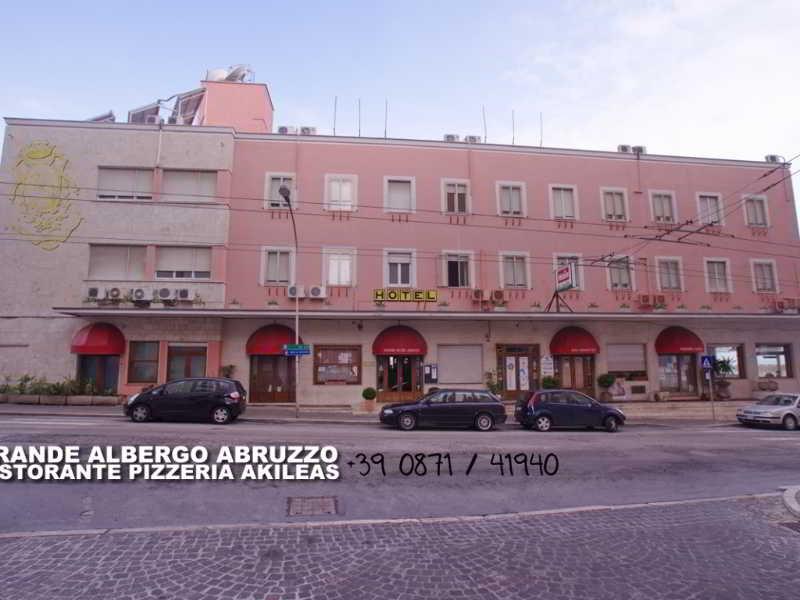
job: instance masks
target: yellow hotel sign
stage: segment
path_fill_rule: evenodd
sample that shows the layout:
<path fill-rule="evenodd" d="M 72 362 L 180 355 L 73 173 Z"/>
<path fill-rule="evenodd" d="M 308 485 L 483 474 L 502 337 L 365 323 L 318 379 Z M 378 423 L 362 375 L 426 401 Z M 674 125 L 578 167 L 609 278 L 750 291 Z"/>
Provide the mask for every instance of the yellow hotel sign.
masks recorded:
<path fill-rule="evenodd" d="M 373 297 L 375 302 L 436 302 L 438 299 L 438 290 L 432 289 L 425 290 L 409 289 L 401 289 L 389 288 L 387 289 L 374 289 Z"/>

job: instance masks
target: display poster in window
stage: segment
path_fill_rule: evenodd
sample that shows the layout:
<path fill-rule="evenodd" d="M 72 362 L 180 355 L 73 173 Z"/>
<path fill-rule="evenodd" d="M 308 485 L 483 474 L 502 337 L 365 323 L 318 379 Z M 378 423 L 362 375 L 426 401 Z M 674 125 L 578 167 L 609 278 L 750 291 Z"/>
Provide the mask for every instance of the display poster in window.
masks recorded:
<path fill-rule="evenodd" d="M 528 356 L 520 356 L 518 360 L 519 360 L 518 370 L 519 372 L 519 389 L 525 391 L 529 390 L 530 387 L 529 382 L 529 373 Z"/>
<path fill-rule="evenodd" d="M 516 364 L 515 357 L 511 356 L 505 358 L 505 368 L 506 390 L 512 391 L 517 389 L 516 382 Z"/>
<path fill-rule="evenodd" d="M 554 360 L 551 355 L 543 355 L 540 360 L 540 369 L 542 377 L 553 377 L 555 374 L 555 369 Z"/>

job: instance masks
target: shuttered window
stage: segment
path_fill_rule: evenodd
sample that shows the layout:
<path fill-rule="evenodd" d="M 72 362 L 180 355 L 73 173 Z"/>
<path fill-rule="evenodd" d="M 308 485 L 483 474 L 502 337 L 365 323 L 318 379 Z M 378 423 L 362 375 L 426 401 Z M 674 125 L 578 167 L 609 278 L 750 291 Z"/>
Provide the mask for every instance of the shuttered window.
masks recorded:
<path fill-rule="evenodd" d="M 173 202 L 214 202 L 216 198 L 217 171 L 169 170 L 165 170 L 163 173 L 161 194 L 164 201 Z"/>
<path fill-rule="evenodd" d="M 777 289 L 773 263 L 769 262 L 753 262 L 753 275 L 754 275 L 756 291 L 763 292 L 775 292 Z"/>
<path fill-rule="evenodd" d="M 506 255 L 502 257 L 503 275 L 503 287 L 510 288 L 528 288 L 526 261 L 525 256 Z"/>
<path fill-rule="evenodd" d="M 158 247 L 157 252 L 157 259 L 156 274 L 157 278 L 180 279 L 207 279 L 211 277 L 211 249 L 206 247 Z"/>
<path fill-rule="evenodd" d="M 727 263 L 724 261 L 718 261 L 710 260 L 706 262 L 708 286 L 710 292 L 730 292 L 730 287 L 728 277 Z"/>
<path fill-rule="evenodd" d="M 133 200 L 151 200 L 153 191 L 153 179 L 154 173 L 153 169 L 110 168 L 102 167 L 98 171 L 98 186 L 97 195 L 98 199 Z"/>
<path fill-rule="evenodd" d="M 482 355 L 482 345 L 477 344 L 473 345 L 438 345 L 438 362 L 439 376 L 438 380 L 440 384 L 479 384 L 483 382 Z"/>
<path fill-rule="evenodd" d="M 553 216 L 557 219 L 576 219 L 575 194 L 573 188 L 565 187 L 552 187 Z"/>
<path fill-rule="evenodd" d="M 603 192 L 604 216 L 607 221 L 627 221 L 627 218 L 624 193 L 621 191 L 607 190 Z"/>
<path fill-rule="evenodd" d="M 286 186 L 290 191 L 290 198 L 293 208 L 296 204 L 294 182 L 294 177 L 290 175 L 273 174 L 268 176 L 266 190 L 265 204 L 267 208 L 278 209 L 282 209 L 289 208 L 288 204 L 285 199 L 281 196 L 279 191 L 282 186 Z"/>
<path fill-rule="evenodd" d="M 628 258 L 611 261 L 609 264 L 609 271 L 611 287 L 613 289 L 632 289 L 632 278 L 630 266 L 630 262 Z"/>
<path fill-rule="evenodd" d="M 106 280 L 144 280 L 146 247 L 142 246 L 104 245 L 90 245 L 89 270 L 89 279 Z"/>
<path fill-rule="evenodd" d="M 507 215 L 518 216 L 523 214 L 522 195 L 522 187 L 519 185 L 501 185 L 499 188 L 500 212 L 503 215 Z"/>
<path fill-rule="evenodd" d="M 413 212 L 413 186 L 411 180 L 403 179 L 387 179 L 386 188 L 385 206 L 386 210 L 396 212 Z"/>
<path fill-rule="evenodd" d="M 699 219 L 702 224 L 720 224 L 722 220 L 722 216 L 719 195 L 704 194 L 699 196 L 698 202 L 699 214 Z"/>
<path fill-rule="evenodd" d="M 768 225 L 767 220 L 766 203 L 764 198 L 756 197 L 747 199 L 745 204 L 746 220 L 748 225 L 758 227 L 765 227 Z"/>
<path fill-rule="evenodd" d="M 266 249 L 264 257 L 264 268 L 263 281 L 266 284 L 279 285 L 288 285 L 290 282 L 292 250 L 286 249 Z"/>
<path fill-rule="evenodd" d="M 682 290 L 680 272 L 680 264 L 678 260 L 672 259 L 664 259 L 658 261 L 658 267 L 659 285 L 660 289 L 665 291 L 669 290 L 674 291 Z"/>
<path fill-rule="evenodd" d="M 326 177 L 327 184 L 326 197 L 326 209 L 337 211 L 354 211 L 356 204 L 356 180 L 354 176 L 348 176 L 330 175 Z"/>
<path fill-rule="evenodd" d="M 463 214 L 467 212 L 467 202 L 468 188 L 466 183 L 445 183 L 445 210 L 449 213 L 454 213 Z"/>
<path fill-rule="evenodd" d="M 673 198 L 672 194 L 666 193 L 654 193 L 652 196 L 653 213 L 655 222 L 671 223 L 675 223 L 675 217 L 673 203 Z"/>

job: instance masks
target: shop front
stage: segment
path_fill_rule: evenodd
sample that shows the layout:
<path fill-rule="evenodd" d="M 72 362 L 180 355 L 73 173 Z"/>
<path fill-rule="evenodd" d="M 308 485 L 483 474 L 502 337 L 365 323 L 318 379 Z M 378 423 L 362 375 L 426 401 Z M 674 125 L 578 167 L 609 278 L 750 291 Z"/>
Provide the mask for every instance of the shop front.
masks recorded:
<path fill-rule="evenodd" d="M 502 389 L 501 395 L 504 401 L 516 401 L 526 396 L 530 390 L 536 390 L 539 386 L 539 344 L 496 344 L 498 381 Z"/>
<path fill-rule="evenodd" d="M 106 323 L 93 323 L 79 330 L 73 337 L 71 344 L 71 352 L 78 355 L 77 368 L 77 379 L 82 387 L 86 386 L 100 394 L 117 393 L 120 364 L 120 357 L 125 354 L 126 341 L 121 331 L 113 325 Z"/>
<path fill-rule="evenodd" d="M 376 358 L 376 384 L 378 402 L 405 402 L 414 400 L 422 394 L 423 386 L 423 376 L 422 367 L 427 350 L 426 340 L 415 330 L 406 326 L 392 326 L 382 331 L 373 341 L 373 353 Z"/>
<path fill-rule="evenodd" d="M 658 383 L 660 391 L 680 396 L 688 396 L 693 397 L 699 395 L 698 369 L 698 354 L 703 353 L 705 349 L 703 342 L 696 334 L 682 327 L 674 326 L 662 330 L 655 342 L 655 349 L 658 356 Z"/>
<path fill-rule="evenodd" d="M 595 389 L 595 357 L 599 352 L 599 346 L 593 335 L 584 329 L 576 326 L 569 326 L 558 331 L 553 337 L 550 343 L 550 352 L 553 357 L 555 376 L 562 388 L 578 390 L 589 395 L 594 395 Z"/>
<path fill-rule="evenodd" d="M 284 355 L 283 345 L 295 343 L 295 331 L 278 323 L 260 328 L 250 336 L 245 347 L 250 360 L 249 402 L 255 404 L 278 403 L 296 402 L 295 387 L 295 373 L 294 362 L 297 358 Z"/>

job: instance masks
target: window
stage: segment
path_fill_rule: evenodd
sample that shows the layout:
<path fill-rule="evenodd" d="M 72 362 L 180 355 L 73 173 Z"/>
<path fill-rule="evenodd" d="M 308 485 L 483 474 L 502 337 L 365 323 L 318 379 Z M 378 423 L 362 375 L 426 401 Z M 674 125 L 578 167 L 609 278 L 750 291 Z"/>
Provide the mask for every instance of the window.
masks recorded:
<path fill-rule="evenodd" d="M 130 200 L 152 200 L 154 171 L 150 169 L 129 169 L 100 167 L 98 171 L 97 199 Z"/>
<path fill-rule="evenodd" d="M 728 293 L 731 291 L 730 282 L 728 276 L 728 264 L 727 260 L 719 259 L 706 259 L 706 266 L 707 291 L 714 293 Z"/>
<path fill-rule="evenodd" d="M 350 286 L 354 284 L 355 258 L 355 249 L 324 249 L 323 254 L 325 262 L 325 272 L 322 277 L 327 283 L 327 285 L 336 286 Z"/>
<path fill-rule="evenodd" d="M 159 342 L 137 342 L 131 341 L 129 349 L 128 383 L 157 383 L 158 367 Z"/>
<path fill-rule="evenodd" d="M 262 284 L 267 285 L 289 285 L 293 279 L 292 275 L 293 267 L 293 250 L 285 248 L 265 248 L 263 257 L 262 280 Z"/>
<path fill-rule="evenodd" d="M 288 187 L 290 191 L 290 199 L 293 208 L 297 205 L 296 192 L 294 184 L 294 174 L 279 174 L 267 174 L 266 178 L 265 193 L 265 208 L 278 209 L 285 209 L 289 207 L 285 199 L 280 195 L 279 191 L 282 186 Z"/>
<path fill-rule="evenodd" d="M 744 369 L 745 362 L 744 357 L 744 346 L 741 344 L 733 344 L 731 345 L 709 345 L 709 353 L 713 355 L 716 360 L 725 360 L 729 361 L 732 370 L 731 374 L 723 375 L 727 378 L 745 378 Z"/>
<path fill-rule="evenodd" d="M 315 345 L 314 350 L 314 385 L 336 384 L 360 385 L 361 381 L 361 346 Z"/>
<path fill-rule="evenodd" d="M 144 280 L 146 246 L 100 245 L 89 245 L 89 279 L 108 280 Z"/>
<path fill-rule="evenodd" d="M 478 384 L 483 383 L 482 378 L 484 372 L 482 361 L 483 352 L 480 344 L 472 345 L 438 345 L 438 362 L 439 376 L 438 380 L 440 384 Z"/>
<path fill-rule="evenodd" d="M 554 219 L 577 219 L 577 210 L 575 198 L 575 188 L 563 186 L 551 186 L 551 191 L 552 213 Z"/>
<path fill-rule="evenodd" d="M 193 381 L 189 380 L 182 380 L 178 381 L 175 381 L 168 384 L 164 387 L 164 395 L 171 395 L 188 394 L 192 392 L 193 385 Z"/>
<path fill-rule="evenodd" d="M 468 254 L 445 254 L 445 265 L 446 287 L 470 287 L 470 258 Z"/>
<path fill-rule="evenodd" d="M 770 377 L 781 378 L 788 378 L 792 377 L 791 353 L 789 345 L 775 344 L 756 344 L 756 359 L 759 378 L 766 378 Z"/>
<path fill-rule="evenodd" d="M 157 247 L 156 277 L 163 279 L 211 279 L 211 249 L 207 247 Z"/>
<path fill-rule="evenodd" d="M 393 287 L 414 286 L 414 267 L 413 253 L 409 251 L 386 251 L 386 270 L 385 279 L 386 285 Z"/>
<path fill-rule="evenodd" d="M 746 221 L 749 226 L 760 227 L 768 227 L 768 220 L 766 202 L 766 198 L 759 196 L 757 197 L 750 197 L 745 200 L 745 209 Z"/>
<path fill-rule="evenodd" d="M 163 170 L 161 193 L 163 200 L 170 202 L 187 202 L 202 203 L 214 202 L 216 198 L 217 178 L 217 171 L 172 170 Z"/>
<path fill-rule="evenodd" d="M 662 291 L 682 291 L 681 270 L 681 261 L 677 258 L 664 258 L 662 259 L 657 259 L 658 271 L 658 277 L 659 289 Z"/>
<path fill-rule="evenodd" d="M 610 261 L 608 268 L 611 289 L 633 289 L 631 266 L 629 258 L 624 258 Z"/>
<path fill-rule="evenodd" d="M 414 182 L 413 178 L 395 178 L 385 177 L 384 202 L 385 210 L 389 212 L 413 212 L 415 207 L 414 204 Z"/>
<path fill-rule="evenodd" d="M 498 197 L 498 211 L 500 215 L 515 216 L 524 216 L 525 212 L 524 195 L 523 185 L 515 183 L 498 183 L 497 191 Z"/>
<path fill-rule="evenodd" d="M 444 188 L 444 204 L 443 209 L 445 213 L 464 214 L 469 213 L 468 204 L 468 182 L 450 181 L 445 180 L 443 184 Z"/>
<path fill-rule="evenodd" d="M 769 260 L 753 260 L 751 263 L 754 291 L 768 293 L 778 291 L 777 280 L 775 273 L 775 265 L 773 261 Z"/>
<path fill-rule="evenodd" d="M 722 211 L 721 200 L 719 194 L 698 194 L 698 218 L 700 223 L 711 225 L 718 224 L 722 224 L 724 217 Z"/>
<path fill-rule="evenodd" d="M 326 184 L 325 209 L 335 211 L 351 211 L 355 210 L 357 203 L 357 177 L 354 175 L 338 175 L 330 174 L 325 176 Z"/>
<path fill-rule="evenodd" d="M 603 214 L 606 221 L 628 221 L 625 193 L 623 190 L 607 189 L 602 191 L 603 197 Z"/>
<path fill-rule="evenodd" d="M 202 377 L 206 375 L 206 346 L 174 346 L 170 345 L 168 352 L 168 380 L 178 379 L 185 377 Z M 168 388 L 166 393 L 170 393 Z"/>
<path fill-rule="evenodd" d="M 571 263 L 573 266 L 576 282 L 576 289 L 583 289 L 583 272 L 580 263 L 580 255 L 568 255 L 556 255 L 554 267 L 562 267 Z"/>
<path fill-rule="evenodd" d="M 501 269 L 502 267 L 501 277 L 502 287 L 509 288 L 517 288 L 528 289 L 527 263 L 527 259 L 525 255 L 509 254 L 505 254 L 501 256 Z"/>
<path fill-rule="evenodd" d="M 657 222 L 668 223 L 674 223 L 676 218 L 673 193 L 665 192 L 652 192 L 651 196 L 653 216 L 653 220 Z"/>
<path fill-rule="evenodd" d="M 646 352 L 644 344 L 630 343 L 621 343 L 617 344 L 607 344 L 607 368 L 609 373 L 614 376 L 636 381 L 647 380 Z"/>

